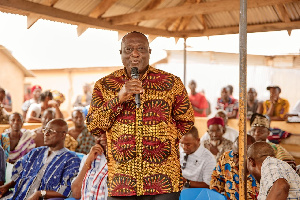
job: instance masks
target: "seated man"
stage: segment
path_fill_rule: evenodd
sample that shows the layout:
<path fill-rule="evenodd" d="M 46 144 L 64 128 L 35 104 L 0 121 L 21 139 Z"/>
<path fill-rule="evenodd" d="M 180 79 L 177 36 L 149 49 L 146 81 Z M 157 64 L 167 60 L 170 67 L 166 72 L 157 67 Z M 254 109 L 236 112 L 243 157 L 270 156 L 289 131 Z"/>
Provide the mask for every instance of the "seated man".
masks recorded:
<path fill-rule="evenodd" d="M 33 130 L 33 138 L 37 147 L 44 146 L 44 138 L 43 129 L 45 129 L 48 122 L 55 118 L 55 113 L 53 109 L 49 108 L 46 110 L 45 110 L 43 114 L 41 119 L 42 123 L 42 126 L 37 128 Z M 65 148 L 70 149 L 68 150 L 74 151 L 77 147 L 78 143 L 73 137 L 68 134 L 66 134 L 65 143 Z"/>
<path fill-rule="evenodd" d="M 250 135 L 252 135 L 256 141 L 259 141 L 268 142 L 273 148 L 275 152 L 275 157 L 286 162 L 292 166 L 295 170 L 296 165 L 295 160 L 291 154 L 285 149 L 281 146 L 277 144 L 272 143 L 268 141 L 267 140 L 267 138 L 270 134 L 270 123 L 266 116 L 257 113 L 252 116 L 252 117 L 250 121 L 251 130 L 249 131 Z"/>
<path fill-rule="evenodd" d="M 279 96 L 281 92 L 281 90 L 279 86 L 268 86 L 267 89 L 268 90 L 270 91 L 270 99 L 265 101 L 263 104 L 263 114 L 269 116 L 271 120 L 284 121 L 286 118 L 286 114 L 288 113 L 289 109 L 289 103 L 287 99 L 281 98 Z"/>
<path fill-rule="evenodd" d="M 275 158 L 275 154 L 273 149 L 268 143 L 264 142 L 256 142 L 249 147 L 247 155 L 248 155 L 247 164 L 248 171 L 254 176 L 256 180 L 260 182 L 260 188 L 259 192 L 258 199 L 262 200 L 267 199 L 273 200 L 299 199 L 300 195 L 300 177 L 296 173 L 287 163 Z"/>
<path fill-rule="evenodd" d="M 218 110 L 215 116 L 216 117 L 221 117 L 223 120 L 225 125 L 224 128 L 225 132 L 223 136 L 224 138 L 233 142 L 235 141 L 235 140 L 238 136 L 238 131 L 234 129 L 229 126 L 228 125 L 228 118 L 226 112 L 227 111 L 222 110 Z M 201 144 L 203 144 L 204 140 L 205 140 L 209 139 L 209 135 L 207 131 L 201 138 Z"/>
<path fill-rule="evenodd" d="M 30 151 L 35 147 L 35 144 L 32 135 L 32 131 L 30 130 L 22 129 L 23 123 L 23 116 L 19 113 L 14 113 L 10 115 L 9 119 L 10 129 L 1 134 L 0 144 L 3 148 L 7 157 L 9 162 L 13 164 L 14 163 L 20 158 L 26 154 Z"/>
<path fill-rule="evenodd" d="M 196 90 L 197 85 L 195 81 L 193 79 L 189 84 L 190 91 L 191 91 L 189 95 L 189 99 L 193 108 L 194 112 L 194 116 L 197 117 L 205 117 L 207 116 L 206 109 L 208 108 L 208 104 L 204 94 L 200 92 L 197 93 Z"/>
<path fill-rule="evenodd" d="M 8 192 L 9 188 L 14 187 L 14 192 L 4 199 L 12 198 L 10 199 L 21 200 L 28 199 L 28 200 L 41 198 L 45 199 L 54 198 L 65 198 L 70 196 L 71 192 L 71 183 L 73 178 L 77 175 L 79 168 L 80 160 L 76 154 L 64 148 L 64 142 L 68 127 L 67 123 L 62 119 L 54 119 L 49 122 L 44 130 L 44 141 L 46 146 L 35 148 L 16 162 L 13 168 L 12 178 L 12 182 L 0 187 L 1 192 L 0 197 Z"/>
<path fill-rule="evenodd" d="M 224 126 L 224 122 L 222 118 L 218 117 L 216 117 L 209 119 L 207 122 L 208 131 L 207 131 L 209 135 L 209 139 L 203 141 L 205 149 L 206 147 L 215 157 L 217 161 L 219 158 L 224 152 L 232 150 L 233 142 L 224 138 L 223 136 L 225 132 Z"/>
<path fill-rule="evenodd" d="M 212 174 L 212 179 L 210 183 L 210 189 L 214 190 L 220 193 L 224 193 L 227 199 L 235 200 L 239 200 L 239 142 L 237 137 L 233 145 L 233 150 L 225 152 L 220 158 L 217 162 L 217 164 Z M 254 177 L 250 173 L 247 176 L 247 200 L 255 200 L 258 193 L 259 187 Z M 252 136 L 251 136 L 247 134 L 247 148 L 256 141 Z"/>
<path fill-rule="evenodd" d="M 6 160 L 4 151 L 1 145 L 0 148 L 0 186 L 1 186 L 5 183 L 6 167 Z"/>
<path fill-rule="evenodd" d="M 29 108 L 31 104 L 36 103 L 40 103 L 40 97 L 42 90 L 41 86 L 37 85 L 33 85 L 35 86 L 31 87 L 31 92 L 32 98 L 24 102 L 22 106 L 23 116 L 25 119 L 26 117 L 26 115 Z"/>
<path fill-rule="evenodd" d="M 90 151 L 89 154 L 84 156 L 81 162 L 78 176 L 74 180 L 72 183 L 72 196 L 77 199 L 107 199 L 107 188 L 106 183 L 108 171 L 107 162 L 106 158 L 104 154 L 104 149 L 106 149 L 106 135 L 102 134 L 101 136 L 94 136 L 97 144 L 93 146 Z"/>
<path fill-rule="evenodd" d="M 84 113 L 80 110 L 77 109 L 72 112 L 72 120 L 74 124 L 74 127 L 70 128 L 68 132 L 70 136 L 72 136 L 76 141 L 77 139 L 78 144 L 77 148 L 74 150 L 77 152 L 88 154 L 91 148 L 91 147 L 95 145 L 95 139 L 92 134 L 88 131 L 84 121 L 85 119 Z"/>
<path fill-rule="evenodd" d="M 216 109 L 219 110 L 225 110 L 229 119 L 233 119 L 237 118 L 238 114 L 238 101 L 230 96 L 229 89 L 228 87 L 223 87 L 221 91 L 221 96 L 217 101 L 217 105 Z"/>
<path fill-rule="evenodd" d="M 211 180 L 211 175 L 216 164 L 215 158 L 214 157 L 209 150 L 208 150 L 202 145 L 200 145 L 200 140 L 197 129 L 193 126 L 192 129 L 181 138 L 180 143 L 181 148 L 180 149 L 180 160 L 182 172 L 184 187 L 187 188 L 208 188 Z"/>
<path fill-rule="evenodd" d="M 263 110 L 262 102 L 258 101 L 257 98 L 257 93 L 255 89 L 253 88 L 249 88 L 248 92 L 247 105 L 247 119 L 250 120 L 250 119 L 253 114 L 258 112 L 258 113 L 262 110 Z"/>

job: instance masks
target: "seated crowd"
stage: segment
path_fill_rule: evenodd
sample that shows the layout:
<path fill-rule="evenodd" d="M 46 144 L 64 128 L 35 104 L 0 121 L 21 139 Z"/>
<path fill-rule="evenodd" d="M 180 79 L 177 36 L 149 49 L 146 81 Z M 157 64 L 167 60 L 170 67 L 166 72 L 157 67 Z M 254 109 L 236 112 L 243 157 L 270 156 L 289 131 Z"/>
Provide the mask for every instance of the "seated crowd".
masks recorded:
<path fill-rule="evenodd" d="M 85 109 L 75 107 L 71 114 L 71 120 L 74 126 L 69 128 L 60 109 L 60 105 L 65 101 L 64 95 L 57 91 L 47 90 L 43 92 L 41 87 L 36 85 L 31 88 L 32 98 L 25 101 L 22 107 L 23 114 L 15 112 L 10 114 L 1 103 L 0 122 L 8 123 L 10 128 L 1 133 L 0 142 L 0 199 L 27 199 L 32 200 L 41 198 L 48 199 L 64 199 L 68 197 L 73 197 L 77 199 L 92 199 L 94 195 L 102 199 L 106 199 L 108 194 L 106 183 L 108 172 L 106 157 L 106 139 L 105 134 L 98 136 L 93 135 L 89 132 L 85 123 Z M 228 120 L 238 118 L 238 101 L 232 95 L 233 89 L 231 85 L 221 88 L 221 96 L 217 101 L 216 114 L 207 121 L 207 131 L 200 139 L 198 131 L 195 126 L 179 140 L 179 148 L 183 185 L 183 189 L 194 188 L 208 188 L 223 195 L 228 199 L 239 199 L 239 140 L 238 131 L 228 125 Z M 247 115 L 251 128 L 247 135 L 247 199 L 300 199 L 300 178 L 296 171 L 296 162 L 292 155 L 279 144 L 272 143 L 268 139 L 272 132 L 270 125 L 271 120 L 284 120 L 288 117 L 295 117 L 300 111 L 288 115 L 289 105 L 288 100 L 278 97 L 282 90 L 277 86 L 269 86 L 270 99 L 264 102 L 257 101 L 257 91 L 253 88 L 248 89 Z M 196 117 L 205 117 L 211 113 L 210 104 L 205 97 L 204 93 L 196 93 L 196 81 L 191 81 L 189 85 L 191 92 L 189 97 Z M 76 106 L 81 105 L 89 106 L 91 96 L 88 92 L 76 98 Z M 39 122 L 41 126 L 33 130 L 22 129 L 24 122 Z M 5 178 L 7 162 L 13 164 L 11 181 L 7 182 Z M 4 92 L 5 97 L 5 91 L 0 87 L 0 94 Z M 4 96 L 0 95 L 3 101 Z"/>

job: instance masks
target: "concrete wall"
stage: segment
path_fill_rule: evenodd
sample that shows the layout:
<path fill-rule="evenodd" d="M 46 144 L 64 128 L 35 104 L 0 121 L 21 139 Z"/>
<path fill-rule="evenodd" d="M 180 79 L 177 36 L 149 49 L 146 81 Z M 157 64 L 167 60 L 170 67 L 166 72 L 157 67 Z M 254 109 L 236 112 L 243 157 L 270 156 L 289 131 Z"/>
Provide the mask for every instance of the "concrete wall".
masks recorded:
<path fill-rule="evenodd" d="M 23 71 L 4 54 L 0 51 L 0 87 L 4 88 L 5 90 L 11 94 L 12 100 L 12 108 L 13 112 L 18 112 L 22 113 L 21 107 L 23 103 L 24 97 L 24 75 Z"/>

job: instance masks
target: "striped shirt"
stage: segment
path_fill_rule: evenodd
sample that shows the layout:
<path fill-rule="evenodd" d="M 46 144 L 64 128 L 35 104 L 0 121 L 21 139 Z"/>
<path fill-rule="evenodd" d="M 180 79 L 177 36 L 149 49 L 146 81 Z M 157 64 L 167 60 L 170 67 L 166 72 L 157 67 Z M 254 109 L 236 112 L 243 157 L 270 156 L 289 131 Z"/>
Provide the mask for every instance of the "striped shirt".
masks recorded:
<path fill-rule="evenodd" d="M 106 184 L 107 180 L 107 175 L 108 171 L 107 162 L 105 157 L 102 153 L 102 155 L 98 155 L 96 159 L 92 162 L 91 169 L 88 170 L 83 180 L 83 182 L 81 192 L 81 200 L 103 200 L 107 199 L 107 188 Z M 85 155 L 81 161 L 80 170 L 82 170 L 88 156 L 89 155 Z"/>
<path fill-rule="evenodd" d="M 189 180 L 191 181 L 204 182 L 208 185 L 210 184 L 211 178 L 212 173 L 216 165 L 216 161 L 215 158 L 212 153 L 208 150 L 202 145 L 200 145 L 198 149 L 193 153 L 188 155 L 188 157 L 186 161 L 184 160 L 184 156 L 186 156 L 181 147 L 180 150 L 180 162 L 182 167 L 184 162 L 187 162 L 185 167 L 186 168 L 182 169 L 182 174 L 184 178 Z"/>
<path fill-rule="evenodd" d="M 290 187 L 288 196 L 287 200 L 300 200 L 300 178 L 296 172 L 287 163 L 278 159 L 271 157 L 267 157 L 262 164 L 261 171 L 260 191 L 259 192 L 258 200 L 265 200 L 274 182 L 281 178 L 283 178 L 289 183 Z"/>

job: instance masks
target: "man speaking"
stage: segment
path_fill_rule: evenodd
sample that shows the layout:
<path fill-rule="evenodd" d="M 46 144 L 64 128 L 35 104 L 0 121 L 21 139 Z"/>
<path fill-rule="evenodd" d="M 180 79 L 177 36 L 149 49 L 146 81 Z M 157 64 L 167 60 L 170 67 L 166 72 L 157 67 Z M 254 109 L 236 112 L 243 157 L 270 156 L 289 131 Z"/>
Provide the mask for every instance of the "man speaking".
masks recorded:
<path fill-rule="evenodd" d="M 97 135 L 106 134 L 107 140 L 108 182 L 108 200 L 124 199 L 133 200 L 139 199 L 146 200 L 160 200 L 179 199 L 180 191 L 182 188 L 182 180 L 179 157 L 179 141 L 182 135 L 188 132 L 194 123 L 194 117 L 192 108 L 185 88 L 180 79 L 172 74 L 154 68 L 148 65 L 151 51 L 147 38 L 144 34 L 137 32 L 131 32 L 124 36 L 122 40 L 120 53 L 124 67 L 97 81 L 94 87 L 92 102 L 87 118 L 87 125 L 90 132 Z M 138 74 L 131 77 L 132 71 L 136 66 Z M 136 94 L 139 94 L 139 103 Z"/>

